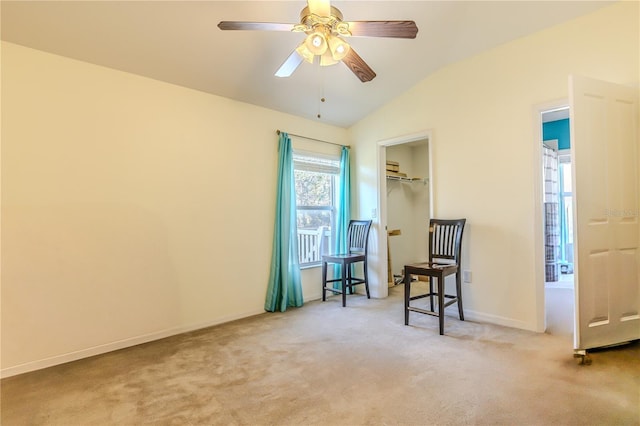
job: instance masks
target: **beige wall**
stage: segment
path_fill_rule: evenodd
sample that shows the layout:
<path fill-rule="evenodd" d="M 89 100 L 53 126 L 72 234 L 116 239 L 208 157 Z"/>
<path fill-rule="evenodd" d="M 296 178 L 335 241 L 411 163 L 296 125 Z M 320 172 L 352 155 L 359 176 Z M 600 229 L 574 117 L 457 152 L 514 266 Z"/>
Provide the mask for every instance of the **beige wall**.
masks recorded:
<path fill-rule="evenodd" d="M 528 329 L 538 329 L 539 292 L 536 286 L 534 190 L 537 171 L 534 106 L 568 96 L 567 75 L 575 73 L 638 87 L 639 79 L 638 2 L 627 2 L 503 46 L 441 70 L 349 130 L 345 130 L 164 83 L 8 44 L 2 43 L 2 369 L 4 376 L 43 367 L 179 332 L 262 312 L 270 260 L 277 156 L 275 128 L 353 146 L 354 217 L 367 217 L 379 207 L 377 142 L 430 131 L 435 215 L 440 217 L 467 216 L 463 268 L 473 271 L 473 283 L 464 286 L 467 316 Z M 381 224 L 375 223 L 370 244 L 372 268 L 380 268 L 387 248 L 376 240 Z M 318 268 L 302 271 L 306 298 L 318 297 Z M 383 288 L 372 289 L 373 295 L 386 295 L 386 275 L 381 279 L 375 272 L 370 275 Z"/>
<path fill-rule="evenodd" d="M 541 266 L 536 264 L 535 246 L 537 233 L 534 209 L 536 180 L 539 175 L 535 135 L 537 123 L 534 112 L 536 105 L 568 97 L 568 76 L 573 73 L 638 87 L 640 39 L 638 2 L 623 2 L 570 22 L 518 40 L 447 67 L 431 75 L 409 91 L 369 116 L 350 129 L 352 141 L 358 154 L 355 169 L 360 183 L 357 203 L 360 210 L 367 212 L 378 207 L 379 142 L 431 130 L 434 216 L 445 218 L 464 217 L 468 219 L 463 248 L 463 268 L 472 271 L 473 283 L 464 285 L 465 309 L 469 317 L 527 329 L 541 330 L 540 309 L 543 298 L 535 277 Z M 381 272 L 373 275 L 380 294 L 386 280 Z M 374 245 L 373 259 L 385 250 L 382 244 Z"/>
<path fill-rule="evenodd" d="M 2 43 L 2 369 L 5 376 L 180 332 L 262 312 L 271 258 L 277 160 L 277 129 L 346 144 L 346 130 L 161 82 L 9 44 Z M 318 268 L 303 273 L 306 299 L 318 297 L 320 276 Z"/>

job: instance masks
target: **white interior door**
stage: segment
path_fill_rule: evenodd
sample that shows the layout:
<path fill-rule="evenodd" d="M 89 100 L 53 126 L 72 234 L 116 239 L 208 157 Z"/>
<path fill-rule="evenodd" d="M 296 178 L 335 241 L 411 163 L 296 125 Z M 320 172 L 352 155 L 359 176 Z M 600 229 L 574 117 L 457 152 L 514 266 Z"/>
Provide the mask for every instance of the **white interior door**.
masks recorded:
<path fill-rule="evenodd" d="M 574 160 L 573 175 L 574 183 L 574 220 L 577 230 L 575 249 L 575 316 L 574 349 L 583 350 L 610 345 L 640 338 L 640 303 L 638 197 L 638 89 L 613 84 L 572 75 L 570 79 L 571 147 Z"/>

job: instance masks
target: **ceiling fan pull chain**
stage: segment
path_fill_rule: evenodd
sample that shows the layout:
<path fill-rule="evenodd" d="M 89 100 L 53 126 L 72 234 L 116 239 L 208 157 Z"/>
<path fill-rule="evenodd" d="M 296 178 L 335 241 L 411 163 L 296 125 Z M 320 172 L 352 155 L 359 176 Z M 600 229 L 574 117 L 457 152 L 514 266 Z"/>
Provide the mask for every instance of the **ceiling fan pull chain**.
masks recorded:
<path fill-rule="evenodd" d="M 319 81 L 319 97 L 320 101 L 318 104 L 318 109 L 317 118 L 321 120 L 321 108 L 323 103 L 325 102 L 324 89 L 325 74 L 324 69 L 322 66 L 318 66 L 317 69 L 317 73 L 319 73 L 321 77 L 316 80 Z"/>

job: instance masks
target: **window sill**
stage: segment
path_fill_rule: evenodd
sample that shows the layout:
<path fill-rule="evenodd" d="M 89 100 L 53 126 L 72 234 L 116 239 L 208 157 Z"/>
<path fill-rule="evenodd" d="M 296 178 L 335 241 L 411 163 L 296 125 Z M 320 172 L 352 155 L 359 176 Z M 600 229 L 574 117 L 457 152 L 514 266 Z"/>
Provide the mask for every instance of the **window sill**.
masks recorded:
<path fill-rule="evenodd" d="M 307 269 L 318 268 L 322 266 L 321 262 L 317 262 L 319 263 L 312 263 L 301 265 L 300 264 L 300 269 L 303 270 Z"/>

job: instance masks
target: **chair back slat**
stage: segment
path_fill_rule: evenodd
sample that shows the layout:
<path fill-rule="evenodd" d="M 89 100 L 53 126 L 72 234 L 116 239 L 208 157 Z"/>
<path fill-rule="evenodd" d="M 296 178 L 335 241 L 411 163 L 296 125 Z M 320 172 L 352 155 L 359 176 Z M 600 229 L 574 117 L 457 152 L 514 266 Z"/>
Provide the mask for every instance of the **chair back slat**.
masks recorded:
<path fill-rule="evenodd" d="M 358 220 L 351 220 L 348 229 L 348 241 L 349 253 L 365 253 L 366 255 L 368 244 L 368 237 L 372 221 Z"/>
<path fill-rule="evenodd" d="M 462 235 L 466 219 L 449 220 L 437 219 L 431 219 L 429 227 L 429 258 L 430 262 L 436 262 L 442 260 L 457 264 L 459 264 L 461 252 Z"/>

